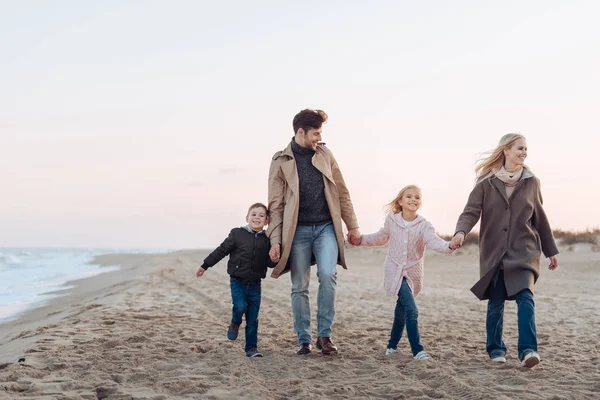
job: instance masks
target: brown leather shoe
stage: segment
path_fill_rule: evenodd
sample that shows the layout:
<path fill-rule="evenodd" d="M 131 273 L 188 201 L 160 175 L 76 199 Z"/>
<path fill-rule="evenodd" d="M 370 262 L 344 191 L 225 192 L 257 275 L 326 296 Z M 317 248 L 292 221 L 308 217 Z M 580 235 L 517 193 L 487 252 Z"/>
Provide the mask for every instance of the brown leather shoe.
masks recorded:
<path fill-rule="evenodd" d="M 321 350 L 324 355 L 337 354 L 338 350 L 336 346 L 334 345 L 329 337 L 320 337 L 317 339 L 317 343 L 316 345 L 319 350 Z"/>
<path fill-rule="evenodd" d="M 312 351 L 312 344 L 310 343 L 303 343 L 299 349 L 296 354 L 299 355 L 306 355 L 311 353 Z"/>

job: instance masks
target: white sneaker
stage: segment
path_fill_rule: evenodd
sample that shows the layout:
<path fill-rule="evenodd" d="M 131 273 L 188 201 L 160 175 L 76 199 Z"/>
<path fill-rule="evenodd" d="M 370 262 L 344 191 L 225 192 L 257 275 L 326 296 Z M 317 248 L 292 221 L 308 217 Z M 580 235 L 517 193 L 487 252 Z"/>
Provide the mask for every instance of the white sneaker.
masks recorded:
<path fill-rule="evenodd" d="M 397 349 L 391 348 L 387 348 L 386 351 L 385 355 L 388 356 L 389 356 L 395 353 L 396 351 L 397 353 Z"/>
<path fill-rule="evenodd" d="M 492 358 L 491 359 L 492 362 L 501 363 L 506 363 L 507 360 L 506 360 L 505 356 L 496 356 Z"/>
<path fill-rule="evenodd" d="M 533 351 L 526 354 L 521 363 L 523 367 L 531 368 L 537 365 L 538 365 L 541 360 L 539 355 L 537 352 Z"/>
<path fill-rule="evenodd" d="M 421 351 L 416 355 L 414 357 L 415 360 L 430 360 L 431 358 L 425 351 Z"/>

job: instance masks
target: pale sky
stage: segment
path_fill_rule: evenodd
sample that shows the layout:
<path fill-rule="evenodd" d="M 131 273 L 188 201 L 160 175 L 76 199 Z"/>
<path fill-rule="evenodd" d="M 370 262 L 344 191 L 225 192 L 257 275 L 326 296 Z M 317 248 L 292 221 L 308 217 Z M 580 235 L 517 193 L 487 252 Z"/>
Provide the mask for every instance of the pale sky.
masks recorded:
<path fill-rule="evenodd" d="M 362 233 L 376 232 L 384 221 L 383 207 L 405 184 L 418 184 L 424 192 L 421 212 L 442 234 L 451 234 L 473 184 L 473 169 L 479 153 L 493 148 L 504 133 L 521 132 L 528 138 L 528 164 L 541 181 L 546 211 L 554 229 L 580 230 L 600 227 L 600 192 L 598 183 L 600 134 L 600 1 L 302 1 L 4 1 L 0 3 L 0 247 L 101 247 L 206 248 L 219 244 L 232 227 L 243 225 L 248 204 L 267 200 L 267 177 L 271 156 L 291 141 L 293 116 L 303 108 L 321 108 L 330 115 L 322 136 L 339 163 L 352 196 Z"/>

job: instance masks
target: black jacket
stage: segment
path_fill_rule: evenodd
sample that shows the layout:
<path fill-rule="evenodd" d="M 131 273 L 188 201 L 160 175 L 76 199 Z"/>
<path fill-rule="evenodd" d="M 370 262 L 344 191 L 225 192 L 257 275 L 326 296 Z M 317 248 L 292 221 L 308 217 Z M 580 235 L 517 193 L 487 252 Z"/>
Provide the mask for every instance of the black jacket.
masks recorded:
<path fill-rule="evenodd" d="M 267 268 L 275 266 L 269 258 L 270 242 L 263 230 L 257 233 L 252 233 L 244 228 L 233 228 L 229 235 L 204 261 L 202 266 L 205 270 L 215 265 L 226 256 L 229 255 L 227 271 L 230 276 L 239 280 L 246 284 L 251 285 L 259 283 L 261 279 L 266 277 Z"/>

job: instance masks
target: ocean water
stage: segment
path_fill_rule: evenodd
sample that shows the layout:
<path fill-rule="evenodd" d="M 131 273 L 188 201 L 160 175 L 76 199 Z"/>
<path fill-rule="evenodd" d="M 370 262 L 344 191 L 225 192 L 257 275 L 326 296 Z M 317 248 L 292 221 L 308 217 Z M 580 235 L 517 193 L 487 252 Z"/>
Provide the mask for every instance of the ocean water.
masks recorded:
<path fill-rule="evenodd" d="M 67 282 L 100 274 L 119 269 L 119 266 L 100 267 L 99 265 L 89 264 L 96 255 L 116 253 L 163 253 L 169 250 L 107 249 L 18 249 L 0 248 L 0 324 L 17 318 L 21 313 L 35 307 L 39 307 L 44 305 L 53 298 L 60 295 L 55 292 L 70 288 Z"/>

